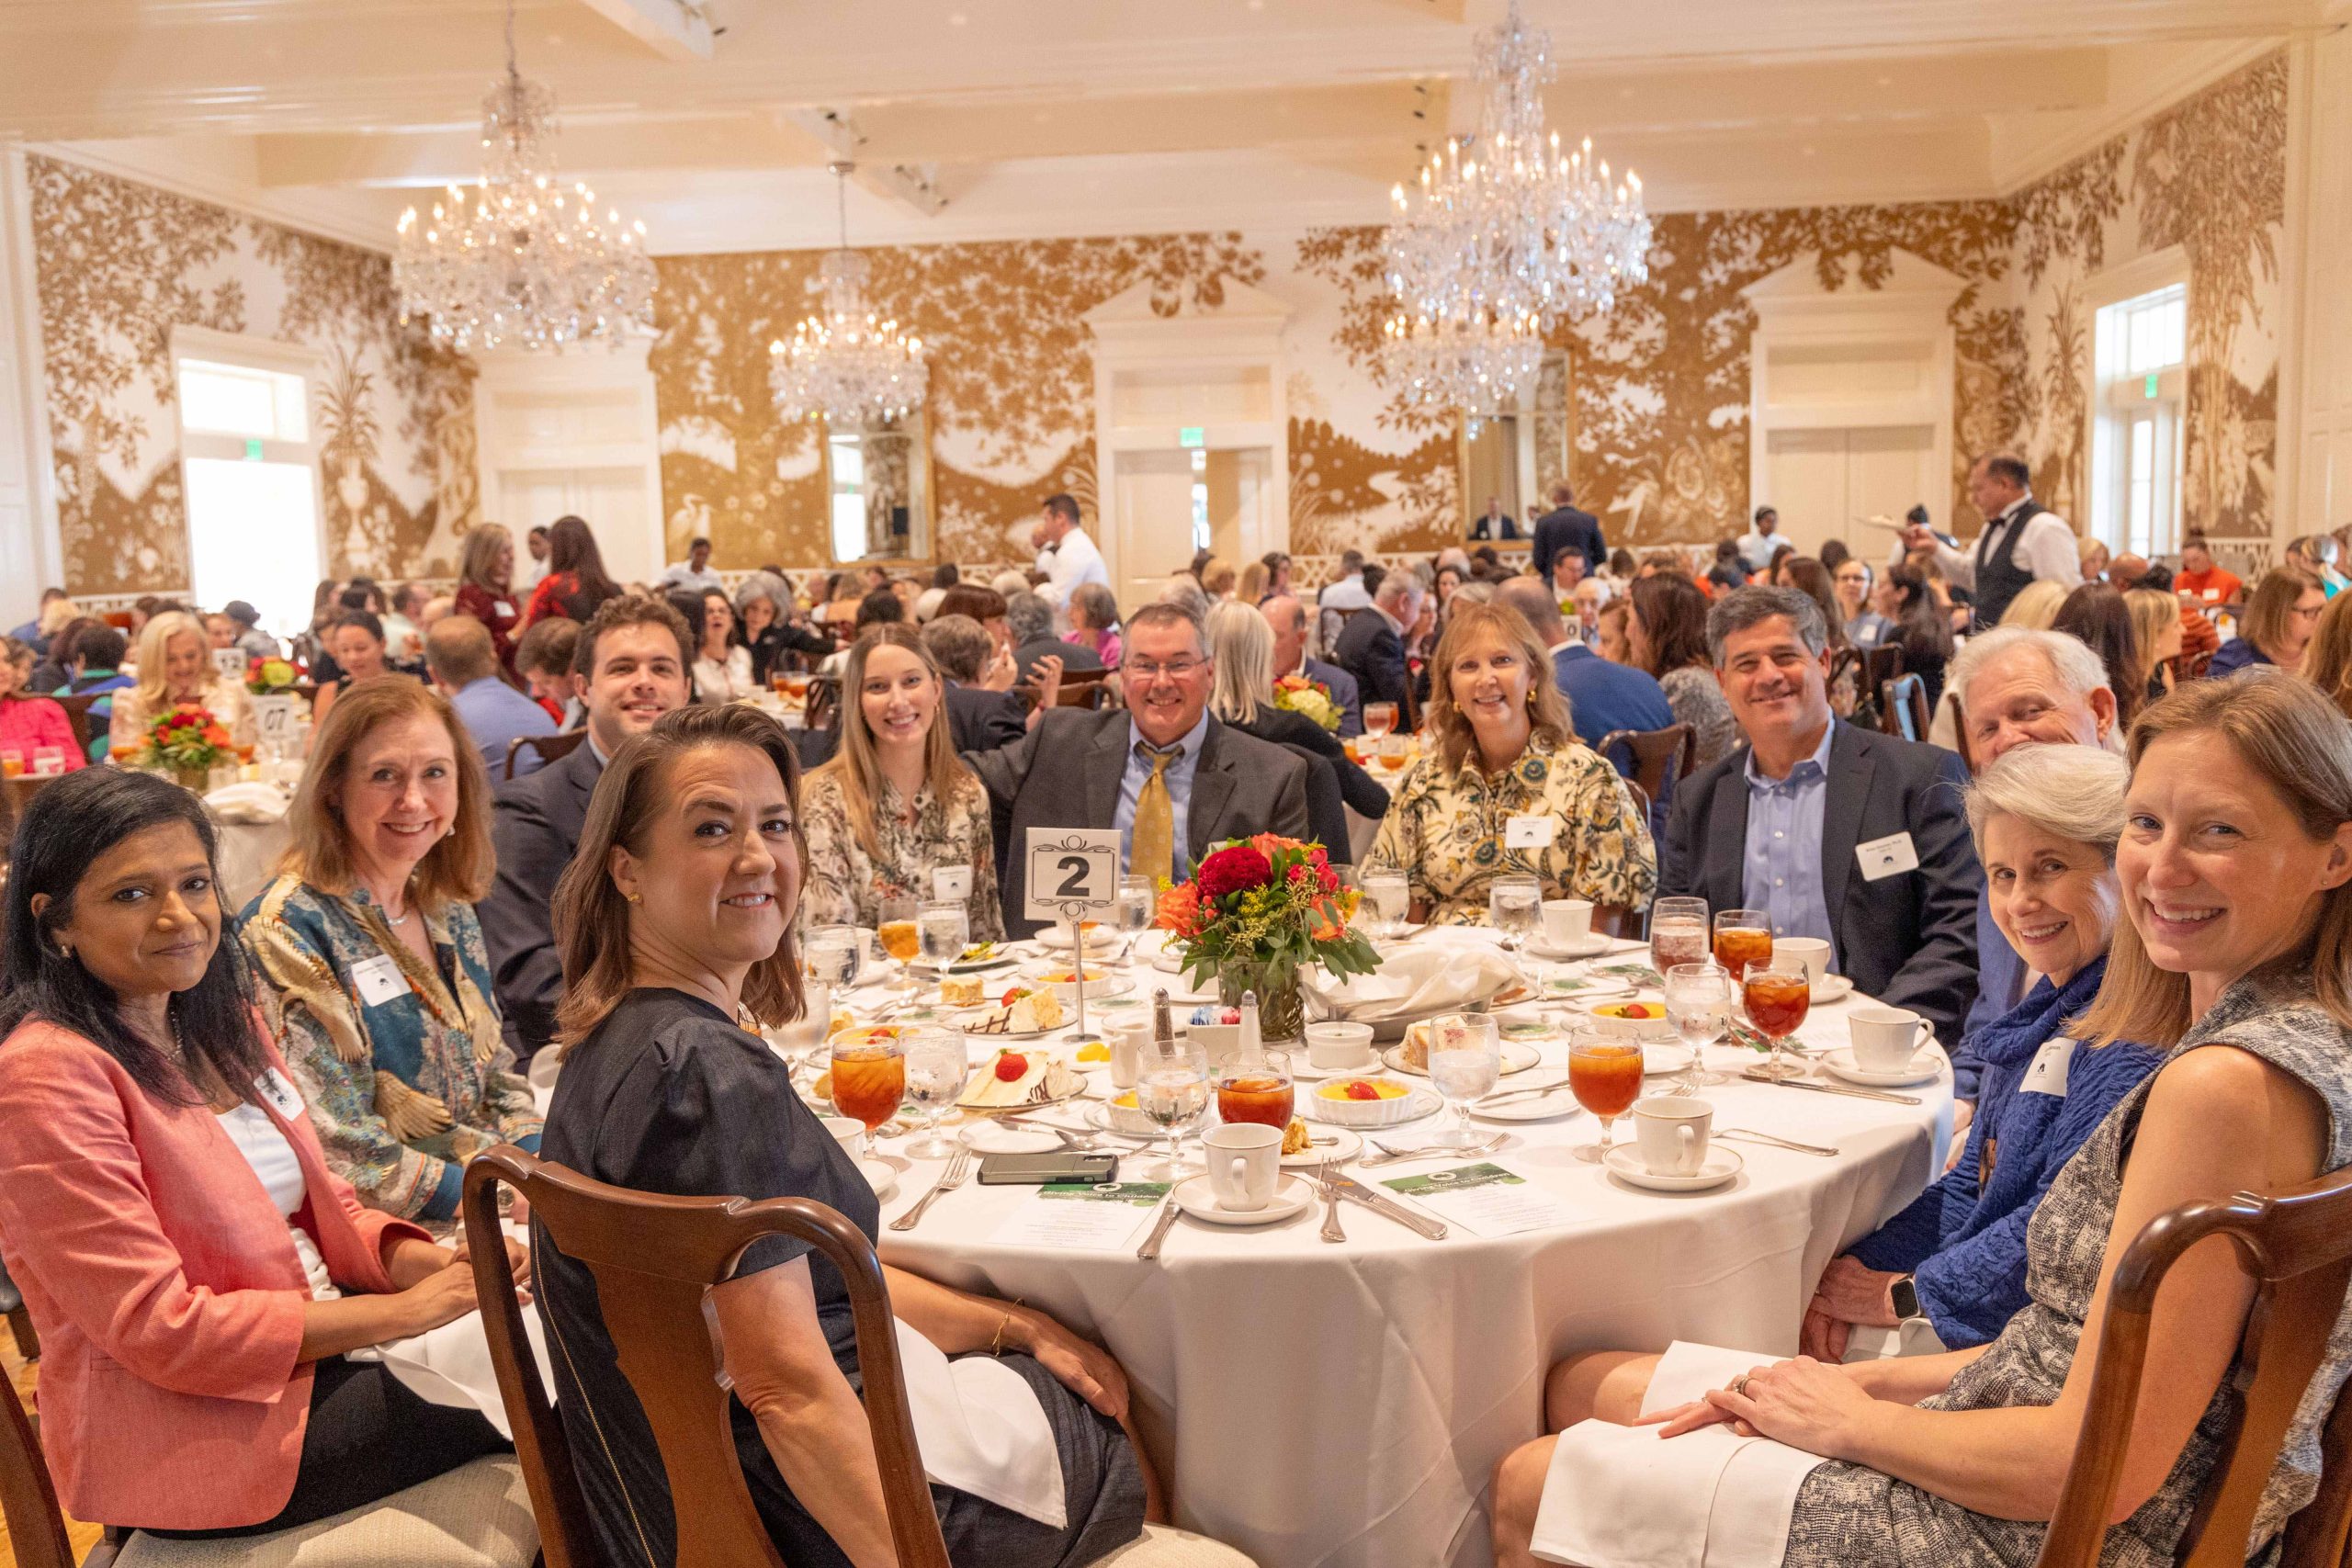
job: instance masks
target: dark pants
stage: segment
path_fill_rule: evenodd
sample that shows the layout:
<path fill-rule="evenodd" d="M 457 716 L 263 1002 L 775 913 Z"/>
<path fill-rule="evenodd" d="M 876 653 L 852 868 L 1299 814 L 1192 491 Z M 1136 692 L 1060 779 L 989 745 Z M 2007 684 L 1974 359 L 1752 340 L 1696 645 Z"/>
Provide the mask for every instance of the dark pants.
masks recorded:
<path fill-rule="evenodd" d="M 512 1450 L 479 1410 L 435 1404 L 412 1393 L 381 1363 L 361 1363 L 333 1356 L 316 1363 L 298 1477 L 292 1494 L 277 1517 L 248 1526 L 201 1530 L 147 1529 L 144 1533 L 165 1539 L 208 1540 L 249 1537 L 296 1528 L 376 1502 L 487 1455 Z"/>

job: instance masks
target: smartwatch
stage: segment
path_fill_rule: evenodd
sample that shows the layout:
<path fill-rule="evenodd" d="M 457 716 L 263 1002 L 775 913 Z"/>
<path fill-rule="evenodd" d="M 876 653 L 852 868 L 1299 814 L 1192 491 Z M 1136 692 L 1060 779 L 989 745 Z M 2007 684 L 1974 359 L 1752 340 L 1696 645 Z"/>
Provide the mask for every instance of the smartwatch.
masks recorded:
<path fill-rule="evenodd" d="M 1909 1320 L 1922 1315 L 1918 1295 L 1912 1276 L 1907 1274 L 1896 1278 L 1891 1287 L 1891 1303 L 1899 1320 Z"/>

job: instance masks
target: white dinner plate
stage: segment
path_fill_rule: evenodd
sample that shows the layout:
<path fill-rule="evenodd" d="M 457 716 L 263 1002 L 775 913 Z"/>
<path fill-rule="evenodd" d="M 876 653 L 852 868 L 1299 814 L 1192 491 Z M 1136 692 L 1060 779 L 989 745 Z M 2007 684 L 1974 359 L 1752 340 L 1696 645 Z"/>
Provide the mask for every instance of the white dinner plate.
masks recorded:
<path fill-rule="evenodd" d="M 1892 1071 L 1866 1068 L 1858 1062 L 1849 1045 L 1821 1053 L 1816 1058 L 1822 1066 L 1838 1077 L 1866 1086 L 1890 1088 L 1909 1086 L 1934 1081 L 1941 1075 L 1942 1055 L 1933 1046 L 1921 1048 L 1905 1067 Z"/>
<path fill-rule="evenodd" d="M 1476 1119 L 1511 1122 L 1533 1122 L 1557 1119 L 1575 1113 L 1581 1109 L 1568 1086 L 1564 1082 L 1554 1091 L 1539 1096 L 1532 1095 L 1489 1108 L 1482 1108 L 1474 1103 L 1470 1108 L 1470 1115 Z"/>
<path fill-rule="evenodd" d="M 1809 1000 L 1811 1005 L 1827 1005 L 1843 999 L 1853 993 L 1855 987 L 1851 978 L 1841 975 L 1826 975 L 1809 988 Z"/>
<path fill-rule="evenodd" d="M 1092 1130 L 1123 1137 L 1156 1141 L 1164 1138 L 1162 1131 L 1139 1110 L 1115 1106 L 1107 1099 L 1089 1100 L 1083 1108 L 1082 1120 Z M 1111 1089 L 1111 1098 L 1134 1091 Z"/>
<path fill-rule="evenodd" d="M 1357 1134 L 1344 1128 L 1329 1124 L 1318 1124 L 1308 1120 L 1309 1134 L 1315 1141 L 1308 1149 L 1296 1154 L 1281 1156 L 1281 1164 L 1287 1168 L 1310 1168 L 1353 1159 L 1363 1149 L 1363 1141 Z"/>
<path fill-rule="evenodd" d="M 1026 1154 L 1053 1152 L 1064 1147 L 1064 1140 L 1055 1133 L 1041 1128 L 1001 1125 L 991 1120 L 965 1124 L 956 1134 L 965 1145 L 981 1154 Z"/>
<path fill-rule="evenodd" d="M 895 1168 L 884 1160 L 867 1157 L 857 1162 L 860 1172 L 879 1200 L 888 1200 L 897 1190 L 898 1175 Z"/>
<path fill-rule="evenodd" d="M 1175 1186 L 1170 1200 L 1187 1214 L 1207 1223 L 1230 1226 L 1260 1225 L 1284 1220 L 1306 1211 L 1315 1198 L 1314 1185 L 1297 1176 L 1280 1176 L 1267 1205 L 1258 1210 L 1238 1211 L 1226 1209 L 1218 1204 L 1208 1176 L 1193 1177 Z"/>
<path fill-rule="evenodd" d="M 1506 1077 L 1526 1070 L 1539 1064 L 1541 1057 L 1535 1047 L 1517 1040 L 1503 1040 L 1498 1043 L 1499 1075 Z M 1386 1048 L 1382 1054 L 1383 1062 L 1392 1070 L 1411 1077 L 1429 1077 L 1426 1068 L 1408 1066 L 1402 1045 Z"/>
<path fill-rule="evenodd" d="M 1719 1186 L 1736 1178 L 1745 1167 L 1739 1154 L 1719 1144 L 1712 1145 L 1700 1171 L 1690 1175 L 1655 1175 L 1646 1168 L 1633 1143 L 1613 1145 L 1602 1162 L 1612 1174 L 1634 1186 L 1662 1191 L 1694 1191 Z"/>
<path fill-rule="evenodd" d="M 1569 962 L 1597 957 L 1610 951 L 1614 940 L 1601 933 L 1589 933 L 1582 942 L 1557 946 L 1540 935 L 1530 940 L 1525 949 L 1529 955 L 1548 961 Z"/>

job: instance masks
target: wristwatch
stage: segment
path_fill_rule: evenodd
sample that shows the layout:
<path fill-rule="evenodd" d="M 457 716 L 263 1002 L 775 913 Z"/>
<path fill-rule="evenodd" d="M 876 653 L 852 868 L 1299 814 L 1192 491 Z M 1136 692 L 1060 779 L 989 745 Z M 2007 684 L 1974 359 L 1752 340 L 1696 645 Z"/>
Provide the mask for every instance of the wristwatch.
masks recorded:
<path fill-rule="evenodd" d="M 1906 1274 L 1897 1278 L 1891 1286 L 1891 1301 L 1893 1308 L 1899 1320 L 1906 1320 L 1923 1315 L 1913 1276 Z"/>

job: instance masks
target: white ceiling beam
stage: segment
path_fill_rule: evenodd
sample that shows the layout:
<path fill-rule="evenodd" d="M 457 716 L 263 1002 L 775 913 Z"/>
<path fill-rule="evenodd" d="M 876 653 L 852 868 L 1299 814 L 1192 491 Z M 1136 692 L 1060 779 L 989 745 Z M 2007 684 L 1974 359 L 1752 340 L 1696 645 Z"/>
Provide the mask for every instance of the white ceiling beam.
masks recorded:
<path fill-rule="evenodd" d="M 684 0 L 582 0 L 590 9 L 605 17 L 662 58 L 677 62 L 709 61 L 714 50 L 714 29 L 701 5 Z"/>
<path fill-rule="evenodd" d="M 829 154 L 806 135 L 763 112 L 715 112 L 629 122 L 566 118 L 556 148 L 562 175 L 596 183 L 616 172 L 821 165 Z M 336 185 L 396 187 L 434 186 L 476 180 L 481 164 L 478 132 L 453 129 L 388 132 L 271 133 L 254 138 L 259 182 L 266 187 L 299 187 Z"/>
<path fill-rule="evenodd" d="M 936 166 L 924 159 L 894 156 L 870 149 L 868 135 L 847 111 L 827 107 L 786 110 L 779 118 L 825 148 L 831 161 L 848 161 L 855 165 L 852 179 L 862 188 L 899 207 L 926 218 L 938 215 L 947 205 L 950 195 L 941 183 Z"/>

